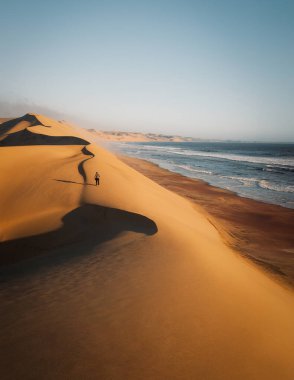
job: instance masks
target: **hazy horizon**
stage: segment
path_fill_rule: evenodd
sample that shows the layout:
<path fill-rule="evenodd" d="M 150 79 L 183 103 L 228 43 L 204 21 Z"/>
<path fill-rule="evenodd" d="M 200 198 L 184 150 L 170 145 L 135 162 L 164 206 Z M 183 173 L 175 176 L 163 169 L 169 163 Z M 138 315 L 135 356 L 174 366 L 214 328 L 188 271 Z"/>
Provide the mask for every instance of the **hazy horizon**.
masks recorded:
<path fill-rule="evenodd" d="M 0 116 L 18 116 L 23 112 L 43 112 L 49 116 L 66 118 L 88 128 L 174 134 L 205 139 L 294 142 L 294 29 L 293 25 L 294 3 L 290 1 L 206 1 L 151 1 L 147 2 L 119 1 L 53 1 L 45 3 L 30 0 L 24 3 L 13 0 L 2 5 L 1 38 Z"/>

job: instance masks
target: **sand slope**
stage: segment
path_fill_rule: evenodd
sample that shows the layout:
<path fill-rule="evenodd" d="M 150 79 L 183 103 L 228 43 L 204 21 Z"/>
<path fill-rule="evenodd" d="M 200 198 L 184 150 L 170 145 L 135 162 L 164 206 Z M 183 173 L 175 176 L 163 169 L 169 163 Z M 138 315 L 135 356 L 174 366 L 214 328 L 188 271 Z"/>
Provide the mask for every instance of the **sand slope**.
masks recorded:
<path fill-rule="evenodd" d="M 151 133 L 130 132 L 122 131 L 104 131 L 92 129 L 87 129 L 86 131 L 92 134 L 95 139 L 101 140 L 123 142 L 164 142 L 177 142 L 192 141 L 195 139 L 188 137 L 177 136 L 171 135 L 167 135 Z"/>
<path fill-rule="evenodd" d="M 203 181 L 186 177 L 159 167 L 159 166 L 148 161 L 126 156 L 119 156 L 125 163 L 162 186 L 194 202 L 205 210 L 209 219 L 218 229 L 226 243 L 243 256 L 247 257 L 283 283 L 294 285 L 294 209 L 287 208 L 271 204 L 260 202 L 247 198 L 241 197 L 230 191 L 211 186 Z"/>
<path fill-rule="evenodd" d="M 78 133 L 71 126 L 56 122 L 39 115 L 27 115 L 2 125 L 2 142 L 25 129 L 42 136 L 38 143 L 0 146 L 0 212 L 1 231 L 0 260 L 3 264 L 18 262 L 14 265 L 2 265 L 1 274 L 3 284 L 0 301 L 5 310 L 0 317 L 1 327 L 0 335 L 2 378 L 13 379 L 65 379 L 293 379 L 294 327 L 293 323 L 294 303 L 293 293 L 274 282 L 252 264 L 242 259 L 224 244 L 218 232 L 208 220 L 202 210 L 186 200 L 151 181 Z M 101 176 L 101 185 L 95 188 L 93 178 L 97 169 Z M 79 139 L 70 145 L 62 144 L 62 136 Z"/>

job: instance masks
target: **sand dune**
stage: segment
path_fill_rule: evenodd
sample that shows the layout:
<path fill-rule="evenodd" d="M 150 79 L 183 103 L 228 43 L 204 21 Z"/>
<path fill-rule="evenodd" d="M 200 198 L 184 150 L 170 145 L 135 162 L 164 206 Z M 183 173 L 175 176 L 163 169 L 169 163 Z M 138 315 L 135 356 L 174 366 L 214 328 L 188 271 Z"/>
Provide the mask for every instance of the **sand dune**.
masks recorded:
<path fill-rule="evenodd" d="M 233 192 L 212 186 L 200 180 L 189 178 L 162 168 L 151 162 L 132 157 L 120 156 L 122 160 L 147 177 L 154 180 L 162 186 L 187 198 L 205 210 L 209 219 L 217 228 L 228 245 L 239 252 L 244 257 L 248 257 L 280 281 L 285 282 L 294 286 L 294 237 L 293 233 L 294 227 L 294 210 L 276 205 L 255 201 L 251 199 L 240 197 Z"/>
<path fill-rule="evenodd" d="M 87 145 L 88 142 L 80 138 L 72 136 L 50 136 L 37 133 L 31 131 L 26 128 L 17 132 L 8 134 L 7 136 L 0 141 L 0 146 L 19 146 L 26 145 L 24 146 L 33 145 Z"/>
<path fill-rule="evenodd" d="M 112 240 L 118 235 L 126 231 L 132 231 L 147 235 L 151 235 L 157 232 L 156 224 L 151 220 L 141 215 L 121 210 L 95 205 L 83 205 L 66 214 L 62 218 L 62 227 L 58 229 L 41 234 L 31 236 L 7 241 L 1 243 L 1 250 L 4 254 L 0 259 L 0 264 L 6 264 L 16 262 L 35 255 L 39 255 L 45 252 L 65 245 L 86 243 L 95 246 L 105 241 Z"/>
<path fill-rule="evenodd" d="M 123 131 L 104 131 L 92 129 L 87 129 L 87 132 L 92 133 L 93 137 L 99 140 L 113 141 L 122 142 L 160 142 L 182 142 L 195 141 L 195 139 L 189 137 L 185 137 L 172 135 L 167 135 L 152 133 L 129 132 Z"/>
<path fill-rule="evenodd" d="M 3 142 L 9 138 L 19 145 L 0 146 L 1 197 L 0 204 L 1 242 L 0 246 L 1 274 L 3 286 L 0 296 L 0 301 L 6 312 L 0 315 L 1 327 L 0 336 L 2 375 L 3 379 L 82 379 L 293 379 L 294 327 L 293 323 L 294 303 L 293 292 L 276 283 L 258 268 L 243 259 L 225 244 L 216 228 L 209 221 L 205 212 L 185 199 L 165 189 L 128 166 L 65 123 L 59 123 L 38 115 L 26 116 L 1 125 Z M 62 136 L 78 139 L 82 144 L 47 144 L 49 136 L 57 138 Z M 21 142 L 24 130 L 44 136 L 35 144 Z M 101 176 L 101 186 L 94 186 L 94 174 L 98 170 Z"/>

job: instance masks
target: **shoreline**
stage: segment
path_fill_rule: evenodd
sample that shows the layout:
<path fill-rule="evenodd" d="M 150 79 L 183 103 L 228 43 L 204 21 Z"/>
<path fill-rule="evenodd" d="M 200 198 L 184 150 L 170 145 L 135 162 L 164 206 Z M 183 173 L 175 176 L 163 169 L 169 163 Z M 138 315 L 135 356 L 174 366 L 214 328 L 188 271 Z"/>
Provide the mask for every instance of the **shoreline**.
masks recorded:
<path fill-rule="evenodd" d="M 203 210 L 209 220 L 217 229 L 226 243 L 242 256 L 247 258 L 257 264 L 278 281 L 293 287 L 294 283 L 294 209 L 243 197 L 231 191 L 214 186 L 202 180 L 187 177 L 160 167 L 156 164 L 146 160 L 118 154 L 119 159 L 152 180 L 171 191 L 188 199 Z"/>
<path fill-rule="evenodd" d="M 291 173 L 294 163 L 292 154 L 294 145 L 290 143 L 282 147 L 282 144 L 258 143 L 253 143 L 235 142 L 202 142 L 188 145 L 183 144 L 153 144 L 147 143 L 142 145 L 138 144 L 116 145 L 113 141 L 113 148 L 109 143 L 109 149 L 120 154 L 150 161 L 163 168 L 189 178 L 202 180 L 212 186 L 231 191 L 240 196 L 258 201 L 281 206 L 287 208 L 294 209 L 293 192 Z"/>
<path fill-rule="evenodd" d="M 4 125 L 0 164 L 2 174 L 0 205 L 1 242 L 0 253 L 3 259 L 16 257 L 16 261 L 0 268 L 1 282 L 0 302 L 5 313 L 0 314 L 0 346 L 4 379 L 44 378 L 69 379 L 158 380 L 165 379 L 183 380 L 200 379 L 293 379 L 294 365 L 292 356 L 294 337 L 293 315 L 294 311 L 293 289 L 290 285 L 293 255 L 285 250 L 293 249 L 292 225 L 293 211 L 246 200 L 235 195 L 159 168 L 148 162 L 124 157 L 123 161 L 65 123 L 60 123 L 41 115 L 27 114 Z M 246 260 L 227 244 L 258 253 L 269 254 L 272 248 L 272 257 L 256 258 L 277 276 L 269 275 L 250 260 Z M 102 179 L 98 187 L 94 181 L 96 170 Z"/>

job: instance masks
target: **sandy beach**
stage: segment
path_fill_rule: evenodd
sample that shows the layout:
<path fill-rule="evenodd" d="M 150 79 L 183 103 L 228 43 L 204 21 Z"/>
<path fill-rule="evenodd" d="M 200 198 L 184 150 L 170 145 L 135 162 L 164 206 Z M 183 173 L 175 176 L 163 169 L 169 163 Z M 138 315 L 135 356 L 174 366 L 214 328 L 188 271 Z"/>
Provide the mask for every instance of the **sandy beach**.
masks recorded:
<path fill-rule="evenodd" d="M 294 282 L 294 210 L 241 197 L 229 191 L 212 186 L 200 180 L 188 178 L 161 168 L 153 163 L 135 158 L 120 156 L 122 160 L 135 169 L 164 187 L 190 200 L 204 209 L 209 219 L 217 229 L 226 243 L 241 254 L 261 266 L 268 273 L 274 276 L 278 280 L 293 286 Z"/>
<path fill-rule="evenodd" d="M 29 114 L 0 124 L 0 223 L 1 227 L 0 260 L 1 287 L 0 300 L 3 311 L 0 316 L 1 379 L 8 379 L 188 379 L 270 379 L 293 380 L 294 329 L 293 322 L 294 305 L 293 290 L 286 283 L 293 281 L 293 265 L 286 257 L 293 258 L 293 242 L 290 231 L 293 211 L 240 198 L 228 192 L 164 171 L 149 163 L 127 158 L 120 159 L 94 143 L 90 136 L 64 122 L 55 121 L 41 115 Z M 94 177 L 96 170 L 101 175 L 100 186 L 95 186 Z M 262 263 L 262 267 L 243 257 L 240 252 Z M 272 269 L 271 274 L 264 271 L 265 266 Z M 286 277 L 285 285 L 280 279 Z"/>

